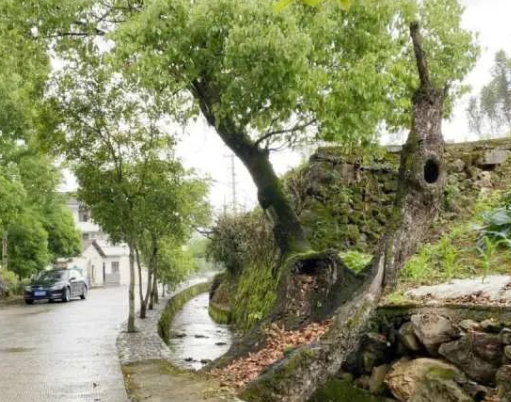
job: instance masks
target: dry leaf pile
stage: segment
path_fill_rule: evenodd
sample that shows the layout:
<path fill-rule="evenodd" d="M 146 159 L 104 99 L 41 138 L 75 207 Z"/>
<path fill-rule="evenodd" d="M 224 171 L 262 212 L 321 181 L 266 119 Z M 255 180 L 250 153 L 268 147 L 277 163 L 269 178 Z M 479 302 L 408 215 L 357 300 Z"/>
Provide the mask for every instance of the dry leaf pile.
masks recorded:
<path fill-rule="evenodd" d="M 313 323 L 300 330 L 292 331 L 287 331 L 274 323 L 267 332 L 268 335 L 265 347 L 258 352 L 249 354 L 247 357 L 236 360 L 227 367 L 213 370 L 211 374 L 219 379 L 222 385 L 235 388 L 239 388 L 252 381 L 268 366 L 283 358 L 286 352 L 315 341 L 325 334 L 332 324 L 332 320 L 327 320 L 320 323 Z"/>

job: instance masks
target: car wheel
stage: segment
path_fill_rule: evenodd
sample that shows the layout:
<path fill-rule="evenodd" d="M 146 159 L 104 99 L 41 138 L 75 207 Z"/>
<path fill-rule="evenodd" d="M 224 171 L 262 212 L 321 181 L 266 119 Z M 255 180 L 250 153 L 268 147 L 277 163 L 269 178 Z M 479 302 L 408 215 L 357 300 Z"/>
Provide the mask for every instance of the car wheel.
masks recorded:
<path fill-rule="evenodd" d="M 87 298 L 87 293 L 88 291 L 87 286 L 84 285 L 82 289 L 82 293 L 80 297 L 83 301 L 84 300 Z"/>
<path fill-rule="evenodd" d="M 62 300 L 64 302 L 69 302 L 70 300 L 70 289 L 67 287 L 66 287 L 64 292 L 64 296 Z"/>
<path fill-rule="evenodd" d="M 25 300 L 25 303 L 28 305 L 32 305 L 34 302 L 34 300 Z"/>

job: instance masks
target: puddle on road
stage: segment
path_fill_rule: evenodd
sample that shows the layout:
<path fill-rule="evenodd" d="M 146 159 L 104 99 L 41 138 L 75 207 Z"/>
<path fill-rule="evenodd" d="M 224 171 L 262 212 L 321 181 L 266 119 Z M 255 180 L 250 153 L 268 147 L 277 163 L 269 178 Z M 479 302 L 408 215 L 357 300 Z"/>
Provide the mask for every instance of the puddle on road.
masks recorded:
<path fill-rule="evenodd" d="M 171 326 L 171 336 L 170 345 L 173 363 L 178 367 L 197 370 L 203 367 L 208 362 L 217 358 L 226 353 L 232 342 L 232 333 L 227 325 L 218 324 L 212 320 L 208 313 L 209 293 L 204 293 L 191 300 L 176 314 Z"/>
<path fill-rule="evenodd" d="M 0 354 L 3 353 L 21 353 L 33 350 L 36 348 L 15 347 L 12 348 L 0 348 Z"/>

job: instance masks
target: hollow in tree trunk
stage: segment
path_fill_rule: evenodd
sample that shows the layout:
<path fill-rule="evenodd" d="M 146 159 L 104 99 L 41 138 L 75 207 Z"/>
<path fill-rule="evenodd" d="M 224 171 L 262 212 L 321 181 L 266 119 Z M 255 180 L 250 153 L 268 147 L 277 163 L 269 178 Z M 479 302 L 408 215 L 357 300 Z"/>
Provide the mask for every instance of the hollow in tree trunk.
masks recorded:
<path fill-rule="evenodd" d="M 384 292 L 393 289 L 399 271 L 410 256 L 414 253 L 437 214 L 441 203 L 445 180 L 443 161 L 444 142 L 441 131 L 441 124 L 445 91 L 434 87 L 429 80 L 427 64 L 421 43 L 418 24 L 414 23 L 410 28 L 420 79 L 420 85 L 413 95 L 412 125 L 410 133 L 401 155 L 398 190 L 391 220 L 371 265 L 365 272 L 364 283 L 354 295 L 337 309 L 330 331 L 317 343 L 300 348 L 287 357 L 275 364 L 242 391 L 241 396 L 244 400 L 263 402 L 304 402 L 310 398 L 319 385 L 338 372 L 346 358 L 357 350 L 361 333 Z"/>

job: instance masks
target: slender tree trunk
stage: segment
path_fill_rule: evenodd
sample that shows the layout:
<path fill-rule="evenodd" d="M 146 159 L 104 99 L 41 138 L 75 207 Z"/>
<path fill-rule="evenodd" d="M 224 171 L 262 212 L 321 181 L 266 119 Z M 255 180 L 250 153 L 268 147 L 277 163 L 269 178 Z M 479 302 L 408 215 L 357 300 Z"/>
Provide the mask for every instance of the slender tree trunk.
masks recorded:
<path fill-rule="evenodd" d="M 8 234 L 7 230 L 3 230 L 2 235 L 2 268 L 5 270 L 9 269 L 8 268 Z"/>
<path fill-rule="evenodd" d="M 158 304 L 158 282 L 157 277 L 156 262 L 154 265 L 152 292 L 151 293 L 149 308 L 151 311 L 154 307 L 154 304 Z M 156 260 L 156 255 L 155 258 Z"/>
<path fill-rule="evenodd" d="M 393 289 L 399 271 L 409 257 L 414 253 L 437 214 L 442 198 L 444 183 L 443 151 L 444 144 L 441 132 L 441 127 L 444 92 L 432 86 L 429 79 L 426 61 L 421 45 L 418 24 L 412 24 L 411 31 L 421 84 L 413 96 L 413 116 L 411 132 L 402 152 L 398 190 L 395 203 L 393 217 L 370 268 L 366 273 L 365 282 L 355 296 L 339 307 L 335 314 L 332 327 L 326 336 L 316 344 L 306 346 L 297 350 L 282 361 L 274 365 L 255 381 L 247 386 L 240 396 L 245 400 L 263 402 L 303 402 L 309 399 L 320 384 L 324 383 L 331 376 L 336 374 L 347 357 L 358 350 L 360 336 L 384 292 Z"/>
<path fill-rule="evenodd" d="M 154 307 L 154 281 L 156 277 L 156 258 L 158 250 L 157 240 L 153 236 L 151 243 L 152 250 L 151 251 L 151 256 L 149 264 L 150 264 L 150 274 L 148 278 L 148 282 L 146 298 L 146 305 L 148 304 L 151 311 Z"/>
<path fill-rule="evenodd" d="M 159 304 L 159 300 L 158 285 L 158 272 L 156 269 L 155 273 L 153 289 L 154 298 L 154 302 L 155 304 Z"/>
<path fill-rule="evenodd" d="M 257 144 L 243 131 L 227 118 L 217 121 L 212 108 L 215 103 L 214 91 L 207 87 L 206 80 L 197 81 L 192 84 L 192 92 L 198 100 L 202 111 L 209 124 L 216 128 L 217 132 L 224 142 L 247 168 L 258 190 L 258 201 L 263 210 L 272 223 L 276 241 L 283 256 L 294 253 L 309 251 L 311 247 L 305 236 L 302 226 L 284 190 L 281 182 L 274 170 L 269 158 L 269 151 L 262 148 Z"/>
<path fill-rule="evenodd" d="M 133 244 L 131 241 L 129 244 L 129 265 L 130 271 L 129 294 L 129 309 L 128 326 L 127 331 L 130 333 L 136 332 L 135 323 L 135 266 L 134 249 Z"/>
<path fill-rule="evenodd" d="M 135 248 L 138 273 L 139 291 L 139 297 L 141 306 L 140 307 L 140 318 L 145 320 L 146 316 L 146 310 L 147 306 L 146 301 L 144 297 L 143 287 L 142 280 L 142 268 L 138 248 Z"/>

